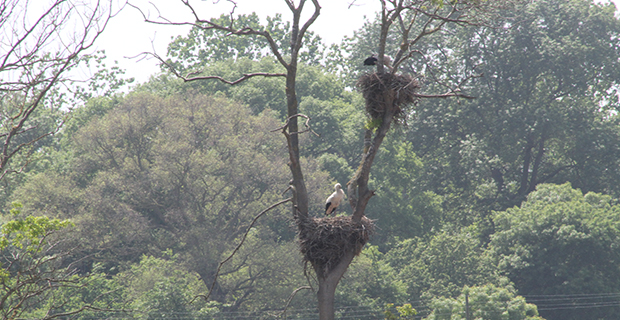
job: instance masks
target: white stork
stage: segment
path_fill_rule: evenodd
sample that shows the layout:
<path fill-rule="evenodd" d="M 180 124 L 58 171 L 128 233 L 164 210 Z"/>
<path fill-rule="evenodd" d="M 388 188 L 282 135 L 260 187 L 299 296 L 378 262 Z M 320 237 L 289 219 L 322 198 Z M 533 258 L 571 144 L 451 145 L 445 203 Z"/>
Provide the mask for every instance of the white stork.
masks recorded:
<path fill-rule="evenodd" d="M 336 183 L 335 185 L 335 189 L 336 191 L 329 196 L 326 201 L 326 208 L 325 215 L 328 215 L 335 211 L 341 202 L 344 198 L 344 191 L 343 191 L 340 183 Z"/>

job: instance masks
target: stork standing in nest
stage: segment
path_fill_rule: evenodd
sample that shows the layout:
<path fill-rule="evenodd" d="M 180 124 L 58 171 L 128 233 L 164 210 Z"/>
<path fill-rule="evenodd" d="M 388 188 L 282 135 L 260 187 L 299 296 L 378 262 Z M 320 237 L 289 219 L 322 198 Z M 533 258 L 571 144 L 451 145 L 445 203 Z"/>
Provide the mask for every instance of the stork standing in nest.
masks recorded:
<path fill-rule="evenodd" d="M 334 189 L 335 187 L 335 192 L 333 193 L 327 198 L 326 203 L 326 208 L 325 215 L 329 215 L 336 210 L 344 198 L 344 191 L 343 191 L 340 183 L 336 183 Z"/>

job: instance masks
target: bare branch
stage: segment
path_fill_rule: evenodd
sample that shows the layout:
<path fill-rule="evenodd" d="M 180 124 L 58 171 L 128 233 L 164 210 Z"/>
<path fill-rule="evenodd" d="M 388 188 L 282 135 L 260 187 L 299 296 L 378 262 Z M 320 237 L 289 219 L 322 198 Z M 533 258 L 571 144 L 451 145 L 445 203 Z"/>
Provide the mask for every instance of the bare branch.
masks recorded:
<path fill-rule="evenodd" d="M 429 95 L 423 94 L 414 94 L 416 97 L 421 98 L 443 98 L 456 97 L 468 99 L 475 99 L 476 97 L 471 96 L 458 92 L 449 92 L 449 93 Z"/>
<path fill-rule="evenodd" d="M 207 76 L 193 77 L 189 78 L 181 77 L 181 79 L 185 82 L 200 80 L 204 80 L 215 79 L 227 84 L 231 85 L 235 85 L 246 80 L 256 76 L 269 77 L 285 77 L 287 74 L 277 73 L 263 73 L 259 72 L 257 73 L 244 74 L 241 78 L 233 81 L 229 81 L 219 76 Z"/>
<path fill-rule="evenodd" d="M 296 114 L 287 118 L 284 125 L 276 129 L 270 131 L 273 132 L 277 131 L 281 131 L 286 135 L 291 135 L 303 133 L 310 131 L 311 132 L 317 136 L 321 136 L 320 135 L 313 131 L 309 125 L 309 121 L 312 119 L 306 115 L 302 114 Z M 298 117 L 302 117 L 306 119 L 305 123 L 304 124 L 306 128 L 305 130 L 297 132 L 286 132 L 291 120 Z"/>
<path fill-rule="evenodd" d="M 21 134 L 31 130 L 37 128 L 37 126 L 33 126 L 25 129 L 22 129 L 22 130 L 16 133 L 17 134 Z M 5 134 L 0 134 L 0 137 L 3 137 L 8 135 L 10 133 L 3 133 Z"/>
<path fill-rule="evenodd" d="M 78 5 L 65 0 L 57 0 L 44 8 L 42 13 L 30 25 L 24 17 L 28 14 L 27 8 L 18 7 L 18 1 L 3 2 L 2 26 L 11 26 L 6 32 L 7 38 L 0 41 L 0 75 L 5 81 L 0 82 L 0 91 L 5 93 L 2 99 L 4 109 L 1 127 L 4 132 L 0 133 L 3 140 L 0 151 L 0 179 L 4 178 L 8 172 L 18 172 L 9 168 L 9 160 L 26 147 L 32 145 L 43 138 L 52 135 L 58 131 L 64 120 L 52 130 L 37 136 L 29 141 L 15 145 L 14 139 L 30 129 L 23 129 L 36 110 L 41 106 L 48 95 L 58 84 L 71 81 L 63 75 L 78 63 L 81 55 L 91 47 L 102 32 L 113 15 L 111 1 L 108 7 L 102 7 L 102 1 L 95 1 L 90 8 L 83 4 Z M 74 28 L 67 34 L 63 31 L 69 24 Z M 10 6 L 10 11 L 5 11 L 5 6 Z M 53 45 L 58 48 L 50 50 Z M 77 20 L 78 24 L 71 24 Z M 26 158 L 25 163 L 29 162 Z"/>
<path fill-rule="evenodd" d="M 318 0 L 312 0 L 314 7 L 315 5 L 315 10 L 313 14 L 304 24 L 301 28 L 299 32 L 299 36 L 297 39 L 296 47 L 298 50 L 301 49 L 302 45 L 303 36 L 307 30 L 309 26 L 313 24 L 320 14 L 320 10 L 321 8 L 318 2 Z"/>
<path fill-rule="evenodd" d="M 210 20 L 201 19 L 193 6 L 189 2 L 188 0 L 180 0 L 191 12 L 196 22 L 172 22 L 160 15 L 158 18 L 163 20 L 159 21 L 150 19 L 139 7 L 130 4 L 130 6 L 140 11 L 143 17 L 145 22 L 162 25 L 187 25 L 206 30 L 218 30 L 226 32 L 230 35 L 257 35 L 266 39 L 269 44 L 271 51 L 282 66 L 287 67 L 289 64 L 285 61 L 279 50 L 278 46 L 268 31 L 262 30 L 264 31 L 257 30 L 247 27 L 240 29 L 236 29 L 233 25 L 234 20 L 231 19 L 231 24 L 228 26 L 224 26 L 216 23 Z"/>
<path fill-rule="evenodd" d="M 198 297 L 202 297 L 207 302 L 214 288 L 218 278 L 218 276 L 221 270 L 222 266 L 230 260 L 242 246 L 250 231 L 256 222 L 262 215 L 280 205 L 291 201 L 293 198 L 289 198 L 280 201 L 272 205 L 261 212 L 255 217 L 247 228 L 245 233 L 243 235 L 241 240 L 237 246 L 226 259 L 222 260 L 219 264 L 217 269 L 211 286 L 207 295 L 198 295 L 188 303 L 193 303 Z"/>
<path fill-rule="evenodd" d="M 356 2 L 356 0 L 354 0 L 350 2 L 347 8 L 350 9 L 352 8 L 350 7 L 356 6 L 360 6 L 354 2 Z"/>
<path fill-rule="evenodd" d="M 231 81 L 219 76 L 194 76 L 194 75 L 202 73 L 202 71 L 197 71 L 191 72 L 184 76 L 180 74 L 178 70 L 168 62 L 161 57 L 157 54 L 153 52 L 143 52 L 130 58 L 134 58 L 140 56 L 151 56 L 155 58 L 160 61 L 160 63 L 167 67 L 169 71 L 173 73 L 177 77 L 185 82 L 189 82 L 201 80 L 207 80 L 214 79 L 230 85 L 235 85 L 240 83 L 253 77 L 259 76 L 266 77 L 286 77 L 286 74 L 282 73 L 267 73 L 259 72 L 253 73 L 243 74 L 243 76 L 235 80 Z"/>
<path fill-rule="evenodd" d="M 288 298 L 284 308 L 278 317 L 285 317 L 285 314 L 292 300 L 297 293 L 302 290 L 312 290 L 312 287 L 310 286 L 303 286 L 294 290 Z"/>

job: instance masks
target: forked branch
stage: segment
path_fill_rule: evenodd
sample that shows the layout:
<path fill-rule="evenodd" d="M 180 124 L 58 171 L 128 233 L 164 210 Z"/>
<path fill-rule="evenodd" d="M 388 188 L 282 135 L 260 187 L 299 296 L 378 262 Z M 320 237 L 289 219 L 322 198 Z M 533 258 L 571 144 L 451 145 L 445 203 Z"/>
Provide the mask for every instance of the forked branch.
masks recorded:
<path fill-rule="evenodd" d="M 160 61 L 160 63 L 167 67 L 169 71 L 177 77 L 185 82 L 189 82 L 203 80 L 217 80 L 226 84 L 235 85 L 254 77 L 286 77 L 286 74 L 282 73 L 270 73 L 260 72 L 243 74 L 241 77 L 235 80 L 228 80 L 220 76 L 193 76 L 202 72 L 201 71 L 188 73 L 187 75 L 183 75 L 173 66 L 156 53 L 152 52 L 144 52 L 138 55 L 151 56 L 155 58 Z"/>
<path fill-rule="evenodd" d="M 188 303 L 192 303 L 198 298 L 202 298 L 207 302 L 214 288 L 221 270 L 222 266 L 232 259 L 241 247 L 246 240 L 247 236 L 258 219 L 262 216 L 269 211 L 282 204 L 292 201 L 292 198 L 287 198 L 276 203 L 267 208 L 261 212 L 255 217 L 247 228 L 245 232 L 242 236 L 241 240 L 235 248 L 228 257 L 220 262 L 217 269 L 212 283 L 207 294 L 208 295 L 198 295 Z"/>
<path fill-rule="evenodd" d="M 292 300 L 299 291 L 304 290 L 310 290 L 314 289 L 310 286 L 303 286 L 294 290 L 288 298 L 284 308 L 280 314 L 279 313 L 279 317 L 284 317 L 285 314 Z"/>
<path fill-rule="evenodd" d="M 141 8 L 131 4 L 128 4 L 139 11 L 143 17 L 145 22 L 162 25 L 186 25 L 198 28 L 204 30 L 217 30 L 225 32 L 228 35 L 235 35 L 239 36 L 248 35 L 257 35 L 262 37 L 267 40 L 271 51 L 281 65 L 288 68 L 289 64 L 281 54 L 277 44 L 269 32 L 265 30 L 258 30 L 248 27 L 237 29 L 234 25 L 233 15 L 236 4 L 234 5 L 233 9 L 230 13 L 231 18 L 231 22 L 228 26 L 216 23 L 212 20 L 204 19 L 200 18 L 195 8 L 190 4 L 188 0 L 180 0 L 189 10 L 194 18 L 194 22 L 173 22 L 159 14 L 158 18 L 159 20 L 154 20 L 148 17 Z"/>
<path fill-rule="evenodd" d="M 312 130 L 308 122 L 312 119 L 306 115 L 298 113 L 287 118 L 284 125 L 276 129 L 272 130 L 271 131 L 271 132 L 282 131 L 282 133 L 288 136 L 296 134 L 299 134 L 307 132 L 311 132 L 317 136 L 320 136 L 316 132 Z M 298 117 L 302 117 L 306 119 L 304 126 L 307 128 L 302 131 L 294 132 L 286 132 L 291 120 Z"/>

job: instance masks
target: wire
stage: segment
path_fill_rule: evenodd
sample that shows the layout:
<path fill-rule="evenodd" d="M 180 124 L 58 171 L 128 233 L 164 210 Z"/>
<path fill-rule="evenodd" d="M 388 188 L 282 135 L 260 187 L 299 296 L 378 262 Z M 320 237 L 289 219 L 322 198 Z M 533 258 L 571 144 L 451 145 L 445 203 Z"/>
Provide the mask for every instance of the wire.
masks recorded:
<path fill-rule="evenodd" d="M 620 293 L 594 293 L 590 294 L 561 294 L 539 295 L 522 295 L 528 303 L 535 304 L 539 311 L 564 310 L 591 308 L 601 308 L 620 307 Z M 193 319 L 197 320 L 204 319 L 216 320 L 231 319 L 257 319 L 274 318 L 283 311 L 277 308 L 272 310 L 250 311 L 225 311 L 202 316 L 192 312 L 162 312 L 161 320 L 173 319 L 177 320 L 186 319 Z M 368 306 L 345 306 L 335 309 L 336 319 L 357 319 L 361 320 L 380 319 L 384 318 L 384 309 Z M 288 309 L 285 315 L 287 320 L 309 320 L 318 318 L 318 310 L 314 308 L 305 308 L 303 309 Z M 432 313 L 433 309 L 429 307 L 430 300 L 415 300 L 408 302 L 418 313 L 413 319 L 422 319 Z M 127 319 L 118 313 L 111 313 L 106 319 Z M 156 319 L 150 311 L 137 311 L 133 313 L 151 313 L 151 317 Z M 454 313 L 439 314 L 435 312 L 435 316 L 447 316 Z M 99 319 L 102 317 L 93 317 L 89 319 Z M 88 319 L 86 316 L 81 318 Z"/>

